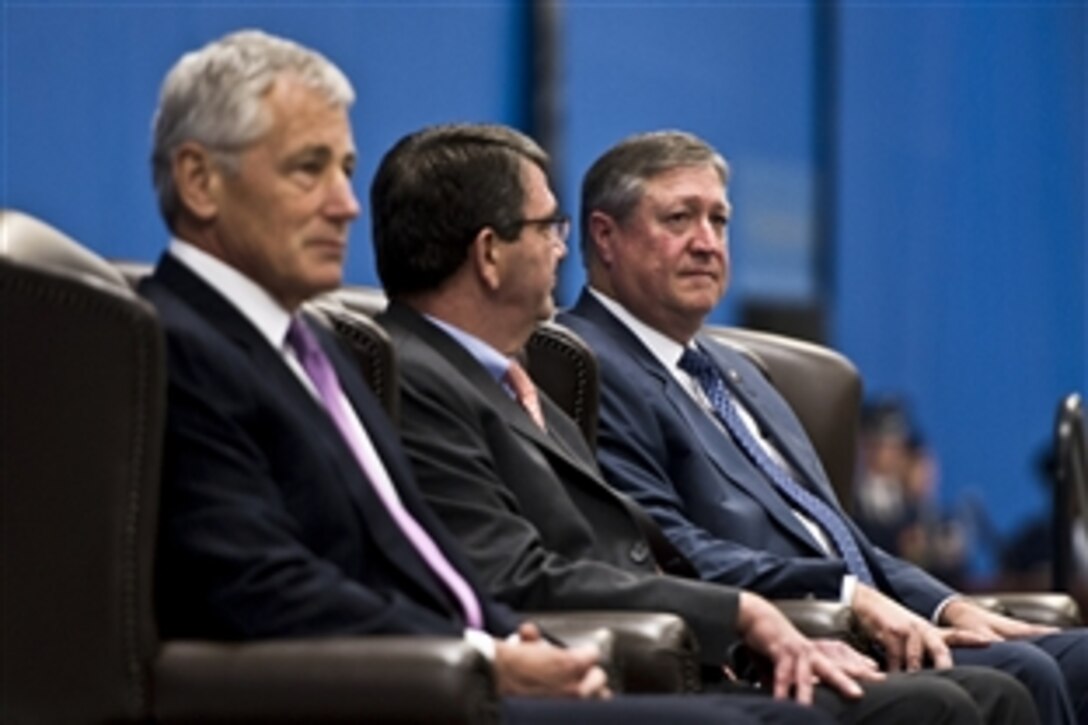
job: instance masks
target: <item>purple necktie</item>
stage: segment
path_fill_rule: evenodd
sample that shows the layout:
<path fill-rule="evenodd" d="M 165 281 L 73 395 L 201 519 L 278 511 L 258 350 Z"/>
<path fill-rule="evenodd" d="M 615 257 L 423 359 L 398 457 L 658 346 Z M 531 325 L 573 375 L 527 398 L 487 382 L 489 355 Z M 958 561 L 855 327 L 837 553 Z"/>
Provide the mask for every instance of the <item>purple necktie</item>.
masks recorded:
<path fill-rule="evenodd" d="M 463 577 L 456 571 L 421 525 L 417 522 L 393 493 L 392 486 L 377 485 L 378 480 L 388 480 L 388 475 L 376 452 L 368 441 L 362 440 L 357 429 L 347 417 L 349 413 L 342 403 L 345 399 L 335 371 L 312 331 L 300 316 L 294 316 L 289 327 L 286 340 L 298 357 L 303 368 L 318 391 L 320 399 L 375 491 L 398 526 L 436 576 L 441 579 L 458 600 L 465 615 L 465 620 L 470 627 L 478 629 L 482 628 L 482 614 L 478 599 Z"/>
<path fill-rule="evenodd" d="M 678 363 L 679 367 L 694 377 L 705 393 L 716 415 L 749 457 L 776 487 L 783 494 L 802 512 L 820 525 L 830 536 L 839 550 L 849 571 L 865 584 L 873 585 L 873 576 L 845 520 L 826 502 L 793 479 L 789 472 L 772 459 L 741 420 L 717 367 L 707 353 L 698 349 L 686 348 Z"/>

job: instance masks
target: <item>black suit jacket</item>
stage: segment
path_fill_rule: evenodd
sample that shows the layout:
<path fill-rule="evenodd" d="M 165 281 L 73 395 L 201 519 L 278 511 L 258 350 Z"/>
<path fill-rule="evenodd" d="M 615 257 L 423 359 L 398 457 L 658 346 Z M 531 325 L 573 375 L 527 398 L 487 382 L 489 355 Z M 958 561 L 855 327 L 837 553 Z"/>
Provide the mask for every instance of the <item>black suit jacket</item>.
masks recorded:
<path fill-rule="evenodd" d="M 413 310 L 394 302 L 378 319 L 390 333 L 396 345 L 401 385 L 401 435 L 425 498 L 461 542 L 492 595 L 518 610 L 603 609 L 669 611 L 681 615 L 694 630 L 705 662 L 722 663 L 735 639 L 738 590 L 688 579 L 656 574 L 650 550 L 629 499 L 613 491 L 601 478 L 592 455 L 575 424 L 542 394 L 541 402 L 549 430 L 544 434 L 483 366 L 453 338 Z"/>
<path fill-rule="evenodd" d="M 431 634 L 459 636 L 464 626 L 460 609 L 390 518 L 330 418 L 275 350 L 236 308 L 182 264 L 165 254 L 154 275 L 140 287 L 158 309 L 166 334 L 169 382 L 157 574 L 157 611 L 164 636 L 238 638 L 333 634 Z M 333 339 L 315 324 L 316 333 L 338 372 L 342 386 L 380 454 L 406 506 L 471 583 L 469 568 L 454 542 L 420 498 L 390 422 Z M 512 613 L 481 595 L 488 631 L 503 636 L 516 625 Z"/>

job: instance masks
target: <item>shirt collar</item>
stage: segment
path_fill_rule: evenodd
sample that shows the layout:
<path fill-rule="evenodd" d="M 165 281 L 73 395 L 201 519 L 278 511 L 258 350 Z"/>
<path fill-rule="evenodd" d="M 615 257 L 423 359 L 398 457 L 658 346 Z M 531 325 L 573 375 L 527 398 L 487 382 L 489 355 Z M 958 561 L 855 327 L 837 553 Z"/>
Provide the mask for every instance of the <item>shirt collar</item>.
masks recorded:
<path fill-rule="evenodd" d="M 282 349 L 292 316 L 262 287 L 235 268 L 191 244 L 177 238 L 172 238 L 168 248 L 169 254 L 212 287 L 232 304 L 269 342 L 275 349 Z"/>
<path fill-rule="evenodd" d="M 449 334 L 498 381 L 502 381 L 510 364 L 510 359 L 499 351 L 479 338 L 447 322 L 430 315 L 423 315 L 431 322 Z"/>
<path fill-rule="evenodd" d="M 677 374 L 683 371 L 677 366 L 686 346 L 684 346 L 638 319 L 619 302 L 589 286 L 589 291 L 594 297 L 599 302 L 635 335 L 638 340 L 643 344 L 660 363 L 676 377 L 683 381 L 683 377 Z M 689 341 L 688 347 L 695 347 L 694 341 Z"/>

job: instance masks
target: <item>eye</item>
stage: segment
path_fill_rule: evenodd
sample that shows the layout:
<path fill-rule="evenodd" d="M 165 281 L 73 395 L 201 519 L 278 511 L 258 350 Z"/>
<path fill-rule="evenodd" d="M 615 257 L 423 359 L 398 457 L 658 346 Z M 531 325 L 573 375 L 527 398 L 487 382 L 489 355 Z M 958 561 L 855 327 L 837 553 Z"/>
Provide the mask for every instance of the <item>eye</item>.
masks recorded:
<path fill-rule="evenodd" d="M 717 229 L 722 230 L 728 226 L 729 222 L 729 218 L 723 214 L 710 214 L 710 220 L 713 226 Z"/>
<path fill-rule="evenodd" d="M 669 227 L 676 230 L 682 229 L 688 225 L 692 218 L 692 214 L 686 210 L 678 210 L 667 213 L 664 217 L 664 224 Z"/>

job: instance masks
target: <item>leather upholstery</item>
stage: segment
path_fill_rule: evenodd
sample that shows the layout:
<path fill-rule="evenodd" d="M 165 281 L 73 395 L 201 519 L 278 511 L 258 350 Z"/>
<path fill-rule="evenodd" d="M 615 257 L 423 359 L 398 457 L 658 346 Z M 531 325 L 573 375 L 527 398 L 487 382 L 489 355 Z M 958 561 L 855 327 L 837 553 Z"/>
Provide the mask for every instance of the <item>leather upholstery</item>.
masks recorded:
<path fill-rule="evenodd" d="M 128 282 L 146 272 L 146 265 L 111 266 L 53 228 L 19 212 L 0 211 L 0 454 L 2 526 L 0 530 L 0 662 L 0 722 L 169 722 L 294 720 L 312 722 L 375 719 L 385 722 L 497 722 L 498 710 L 491 669 L 484 656 L 459 639 L 401 638 L 330 638 L 251 643 L 159 642 L 151 600 L 161 441 L 165 400 L 165 368 L 162 337 L 153 308 L 133 293 Z"/>
<path fill-rule="evenodd" d="M 862 391 L 861 378 L 855 366 L 846 357 L 828 348 L 776 334 L 733 327 L 706 326 L 704 332 L 739 349 L 763 370 L 797 415 L 816 450 L 841 504 L 849 513 L 857 452 L 856 446 Z"/>
<path fill-rule="evenodd" d="M 544 322 L 538 326 L 526 344 L 525 354 L 530 377 L 578 424 L 591 448 L 596 448 L 599 397 L 599 374 L 596 360 L 584 342 L 579 337 L 562 325 L 551 322 Z"/>

